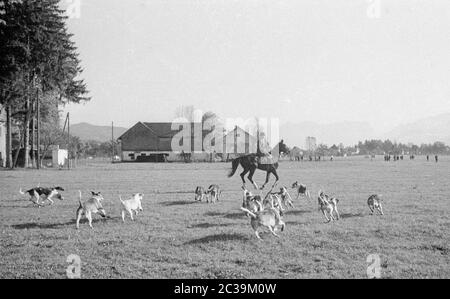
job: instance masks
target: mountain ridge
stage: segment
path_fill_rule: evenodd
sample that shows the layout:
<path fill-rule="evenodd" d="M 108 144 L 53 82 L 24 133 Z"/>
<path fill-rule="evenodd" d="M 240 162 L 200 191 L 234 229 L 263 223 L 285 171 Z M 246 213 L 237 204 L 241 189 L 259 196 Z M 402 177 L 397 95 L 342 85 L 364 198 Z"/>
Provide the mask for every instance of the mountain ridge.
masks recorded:
<path fill-rule="evenodd" d="M 93 125 L 86 122 L 78 123 L 70 126 L 70 131 L 71 135 L 79 137 L 83 141 L 90 141 L 105 142 L 110 141 L 112 136 L 111 133 L 112 126 L 105 126 Z M 128 130 L 128 128 L 120 127 L 114 127 L 114 138 L 116 139 L 121 136 L 124 132 Z"/>
<path fill-rule="evenodd" d="M 329 145 L 338 144 L 342 143 L 347 146 L 356 145 L 359 141 L 363 141 L 373 139 L 389 139 L 396 142 L 421 144 L 424 143 L 432 143 L 440 141 L 450 145 L 450 112 L 419 119 L 416 121 L 400 125 L 382 134 L 376 134 L 374 129 L 368 122 L 360 121 L 348 121 L 322 124 L 311 121 L 307 121 L 296 123 L 289 122 L 280 125 L 280 138 L 284 140 L 287 145 L 292 147 L 297 146 L 301 148 L 305 147 L 305 139 L 309 136 L 314 136 L 317 140 L 317 144 L 323 143 Z M 94 141 L 105 142 L 111 140 L 111 126 L 106 126 L 92 125 L 86 122 L 71 125 L 71 134 L 78 137 L 84 141 Z M 114 127 L 114 138 L 116 139 L 122 135 L 129 128 L 121 127 Z"/>

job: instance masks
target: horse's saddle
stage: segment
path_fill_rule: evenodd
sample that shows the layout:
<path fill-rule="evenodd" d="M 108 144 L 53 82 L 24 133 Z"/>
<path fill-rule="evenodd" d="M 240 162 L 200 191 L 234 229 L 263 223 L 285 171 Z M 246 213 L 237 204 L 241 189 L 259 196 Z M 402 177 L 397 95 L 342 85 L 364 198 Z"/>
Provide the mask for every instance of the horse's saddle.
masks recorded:
<path fill-rule="evenodd" d="M 259 164 L 273 164 L 277 162 L 273 157 L 273 156 L 269 154 L 267 155 L 257 157 L 257 160 Z"/>

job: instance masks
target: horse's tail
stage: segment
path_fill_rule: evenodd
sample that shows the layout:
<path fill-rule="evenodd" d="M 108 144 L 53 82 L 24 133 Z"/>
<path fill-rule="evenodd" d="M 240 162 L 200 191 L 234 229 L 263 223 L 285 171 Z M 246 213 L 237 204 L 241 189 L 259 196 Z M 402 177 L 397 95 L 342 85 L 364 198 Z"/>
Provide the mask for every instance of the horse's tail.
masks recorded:
<path fill-rule="evenodd" d="M 237 158 L 232 161 L 232 168 L 228 175 L 228 177 L 232 177 L 235 173 L 238 167 L 239 167 L 240 161 L 240 157 Z"/>

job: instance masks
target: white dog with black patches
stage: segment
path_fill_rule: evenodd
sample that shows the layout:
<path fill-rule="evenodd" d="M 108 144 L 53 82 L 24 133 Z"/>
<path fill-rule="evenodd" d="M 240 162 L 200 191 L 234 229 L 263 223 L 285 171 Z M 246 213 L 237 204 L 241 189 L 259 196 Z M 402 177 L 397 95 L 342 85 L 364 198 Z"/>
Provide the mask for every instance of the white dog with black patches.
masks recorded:
<path fill-rule="evenodd" d="M 297 195 L 296 200 L 298 200 L 300 196 L 301 195 L 308 199 L 311 199 L 311 196 L 309 191 L 306 186 L 307 185 L 301 184 L 296 181 L 292 184 L 292 188 L 296 190 L 297 191 Z"/>
<path fill-rule="evenodd" d="M 30 195 L 30 199 L 29 200 L 40 207 L 44 205 L 43 204 L 46 200 L 50 202 L 51 205 L 55 204 L 54 203 L 53 199 L 57 199 L 62 200 L 65 198 L 58 192 L 63 191 L 64 191 L 64 189 L 60 187 L 46 188 L 40 187 L 36 187 L 31 189 L 24 192 L 20 188 L 19 193 L 22 195 L 28 194 Z M 40 199 L 42 199 L 42 203 L 39 202 Z"/>
<path fill-rule="evenodd" d="M 134 221 L 133 215 L 133 211 L 137 216 L 138 212 L 144 211 L 143 210 L 142 205 L 141 203 L 143 198 L 143 194 L 139 193 L 135 194 L 133 194 L 131 198 L 124 200 L 123 201 L 121 197 L 119 194 L 119 198 L 122 206 L 122 210 L 121 213 L 123 222 L 125 222 L 125 217 L 126 211 L 130 216 L 132 221 Z"/>

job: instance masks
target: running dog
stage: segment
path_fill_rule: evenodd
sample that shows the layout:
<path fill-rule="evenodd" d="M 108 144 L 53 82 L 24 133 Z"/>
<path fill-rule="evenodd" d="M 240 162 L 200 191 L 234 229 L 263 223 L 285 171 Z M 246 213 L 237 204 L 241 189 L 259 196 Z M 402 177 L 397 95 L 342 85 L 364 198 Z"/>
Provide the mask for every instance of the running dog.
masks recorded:
<path fill-rule="evenodd" d="M 121 213 L 123 222 L 125 222 L 125 213 L 128 212 L 130 216 L 132 221 L 134 221 L 133 215 L 133 211 L 137 216 L 139 211 L 144 211 L 142 207 L 141 202 L 143 198 L 143 194 L 139 193 L 136 194 L 133 194 L 131 198 L 124 200 L 123 201 L 121 197 L 119 194 L 119 198 L 122 205 L 122 209 Z"/>
<path fill-rule="evenodd" d="M 297 196 L 296 200 L 298 200 L 300 196 L 301 195 L 308 199 L 311 199 L 311 196 L 309 191 L 306 186 L 307 185 L 302 184 L 299 184 L 296 180 L 296 182 L 292 184 L 292 188 L 296 190 L 297 192 Z"/>
<path fill-rule="evenodd" d="M 80 220 L 83 215 L 88 219 L 90 228 L 93 229 L 92 224 L 92 214 L 98 214 L 104 218 L 106 218 L 106 212 L 102 206 L 101 202 L 104 198 L 100 192 L 91 192 L 91 198 L 86 201 L 87 202 L 82 203 L 82 195 L 80 190 L 79 193 L 79 206 L 76 213 L 76 226 L 79 230 L 79 224 Z"/>
<path fill-rule="evenodd" d="M 370 210 L 371 210 L 371 215 L 373 215 L 375 210 L 376 210 L 382 215 L 384 215 L 383 212 L 381 201 L 381 195 L 375 194 L 369 197 L 367 202 Z"/>
<path fill-rule="evenodd" d="M 197 186 L 194 192 L 195 194 L 195 201 L 201 201 L 208 195 L 206 190 L 202 187 L 201 186 Z"/>
<path fill-rule="evenodd" d="M 289 193 L 288 192 L 286 187 L 281 187 L 279 192 L 271 193 L 271 195 L 276 197 L 277 201 L 280 205 L 282 211 L 284 211 L 284 210 L 281 205 L 282 202 L 286 207 L 294 208 L 294 205 L 291 197 Z"/>
<path fill-rule="evenodd" d="M 208 194 L 207 201 L 208 202 L 214 202 L 212 203 L 219 201 L 219 198 L 222 192 L 219 186 L 214 184 L 212 186 L 211 184 L 206 192 Z"/>
<path fill-rule="evenodd" d="M 254 195 L 243 187 L 243 197 L 242 208 L 244 208 L 253 212 L 256 212 L 261 211 L 264 209 L 262 204 L 262 200 L 260 195 Z M 248 213 L 247 216 L 251 216 Z"/>
<path fill-rule="evenodd" d="M 279 212 L 282 217 L 283 215 L 285 210 L 282 205 L 281 200 L 277 193 L 273 193 L 269 192 L 265 197 L 262 203 L 263 209 L 277 209 Z"/>
<path fill-rule="evenodd" d="M 30 195 L 30 199 L 29 200 L 40 207 L 44 205 L 41 205 L 47 200 L 50 202 L 50 206 L 54 204 L 53 198 L 54 199 L 64 200 L 63 196 L 58 192 L 63 191 L 64 191 L 64 189 L 60 187 L 46 188 L 40 187 L 36 187 L 31 189 L 24 192 L 20 188 L 19 193 L 22 195 L 28 194 Z M 39 201 L 42 197 L 42 204 Z"/>
<path fill-rule="evenodd" d="M 279 237 L 276 233 L 278 227 L 281 227 L 281 231 L 284 231 L 285 227 L 285 224 L 282 219 L 278 210 L 274 208 L 271 208 L 256 212 L 255 213 L 245 208 L 241 207 L 241 210 L 251 217 L 251 221 L 250 223 L 254 231 L 257 238 L 261 241 L 261 238 L 258 231 L 259 227 L 264 226 L 262 227 L 267 227 L 274 236 Z"/>
<path fill-rule="evenodd" d="M 318 197 L 319 211 L 321 211 L 325 217 L 327 221 L 328 222 L 341 219 L 339 213 L 337 209 L 337 205 L 339 201 L 337 198 L 331 197 L 325 194 L 324 192 L 320 191 Z M 334 215 L 333 214 L 337 215 L 336 216 L 336 220 Z"/>

